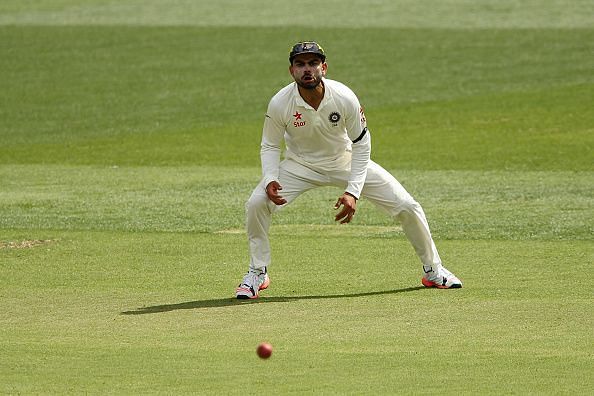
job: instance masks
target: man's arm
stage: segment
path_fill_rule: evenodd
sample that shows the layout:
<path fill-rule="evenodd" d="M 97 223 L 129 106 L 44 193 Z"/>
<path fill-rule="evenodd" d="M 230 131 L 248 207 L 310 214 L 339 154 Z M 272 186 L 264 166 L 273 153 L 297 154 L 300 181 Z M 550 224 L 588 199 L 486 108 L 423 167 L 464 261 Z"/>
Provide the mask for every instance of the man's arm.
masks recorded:
<path fill-rule="evenodd" d="M 371 151 L 371 140 L 363 110 L 359 103 L 358 99 L 354 96 L 349 103 L 348 116 L 346 119 L 347 134 L 352 143 L 352 149 L 351 172 L 345 192 L 350 194 L 357 199 L 359 198 L 366 178 L 367 168 L 369 164 Z"/>
<path fill-rule="evenodd" d="M 278 181 L 281 150 L 281 143 L 284 136 L 285 126 L 279 121 L 279 117 L 276 114 L 271 102 L 268 108 L 264 123 L 262 137 L 260 154 L 264 184 L 268 198 L 277 205 L 282 205 L 286 202 L 279 193 L 282 188 Z"/>
<path fill-rule="evenodd" d="M 345 191 L 338 199 L 335 205 L 335 209 L 339 209 L 342 205 L 342 210 L 335 216 L 335 220 L 342 224 L 351 222 L 356 210 L 356 203 L 360 196 L 364 185 L 367 172 L 367 168 L 370 160 L 371 146 L 370 134 L 367 128 L 366 120 L 361 105 L 354 94 L 348 103 L 347 108 L 346 127 L 348 136 L 352 143 L 351 172 Z"/>

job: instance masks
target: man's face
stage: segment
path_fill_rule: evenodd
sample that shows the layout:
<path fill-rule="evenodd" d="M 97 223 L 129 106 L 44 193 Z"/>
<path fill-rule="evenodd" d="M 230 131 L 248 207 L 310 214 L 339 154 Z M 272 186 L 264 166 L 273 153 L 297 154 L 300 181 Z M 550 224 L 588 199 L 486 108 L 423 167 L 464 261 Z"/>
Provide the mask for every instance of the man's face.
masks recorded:
<path fill-rule="evenodd" d="M 321 80 L 326 74 L 327 64 L 320 59 L 321 58 L 314 54 L 300 54 L 295 57 L 292 64 L 289 68 L 290 73 L 299 86 L 306 89 L 315 89 L 320 84 Z"/>

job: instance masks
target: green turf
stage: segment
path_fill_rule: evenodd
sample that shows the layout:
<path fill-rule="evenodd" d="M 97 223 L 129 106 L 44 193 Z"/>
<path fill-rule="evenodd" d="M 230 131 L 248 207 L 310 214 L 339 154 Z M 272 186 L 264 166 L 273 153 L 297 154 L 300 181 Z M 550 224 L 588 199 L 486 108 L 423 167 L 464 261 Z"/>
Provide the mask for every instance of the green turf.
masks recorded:
<path fill-rule="evenodd" d="M 214 2 L 138 0 L 13 0 L 0 3 L 0 352 L 0 394 L 414 394 L 588 394 L 593 386 L 593 288 L 587 278 L 594 259 L 594 171 L 593 167 L 594 7 L 590 1 L 358 1 L 302 2 L 298 13 L 294 3 L 256 0 Z M 363 199 L 353 225 L 334 225 L 332 208 L 339 190 L 324 189 L 308 193 L 274 218 L 272 285 L 257 302 L 238 303 L 231 297 L 247 263 L 243 205 L 259 177 L 258 149 L 262 119 L 269 96 L 288 82 L 286 52 L 293 40 L 317 38 L 328 50 L 329 76 L 354 87 L 364 105 L 374 141 L 373 158 L 392 171 L 424 206 L 444 263 L 465 281 L 462 290 L 443 291 L 420 289 L 420 265 L 399 227 Z M 260 341 L 271 341 L 275 351 L 269 361 L 259 361 L 254 350 Z"/>
<path fill-rule="evenodd" d="M 445 393 L 547 393 L 552 389 L 574 394 L 586 392 L 592 382 L 583 376 L 591 369 L 590 316 L 585 314 L 591 307 L 591 296 L 575 284 L 581 277 L 585 255 L 593 255 L 591 242 L 441 241 L 440 246 L 444 258 L 454 260 L 468 287 L 455 293 L 419 289 L 414 255 L 405 241 L 361 235 L 349 239 L 349 247 L 344 249 L 344 237 L 336 234 L 320 238 L 313 234 L 296 238 L 290 233 L 276 235 L 276 244 L 286 256 L 277 260 L 271 290 L 255 304 L 239 304 L 229 297 L 245 243 L 243 235 L 170 233 L 70 232 L 53 231 L 33 235 L 50 241 L 34 249 L 1 251 L 3 265 L 2 358 L 3 392 L 55 393 L 87 391 L 93 393 L 238 393 L 246 385 L 255 393 L 411 393 L 449 385 Z M 259 362 L 253 349 L 262 340 L 268 340 L 276 347 L 271 361 Z M 533 279 L 536 266 L 542 279 L 557 279 L 555 288 Z M 302 263 L 316 263 L 315 267 L 295 263 L 291 255 L 298 255 Z M 448 307 L 448 317 L 444 317 L 443 308 Z M 205 268 L 197 272 L 198 262 Z"/>
<path fill-rule="evenodd" d="M 246 28 L 58 27 L 0 27 L 5 42 L 18 42 L 22 45 L 3 47 L 0 58 L 5 96 L 0 97 L 0 139 L 0 163 L 57 163 L 129 165 L 221 164 L 232 166 L 258 166 L 257 151 L 262 120 L 269 97 L 288 81 L 285 47 L 295 36 L 290 29 L 274 29 Z M 370 127 L 378 141 L 373 157 L 388 167 L 419 169 L 486 169 L 517 168 L 557 170 L 591 169 L 587 156 L 593 145 L 591 95 L 594 42 L 594 30 L 480 30 L 471 34 L 467 31 L 365 29 L 370 41 L 386 40 L 386 46 L 363 46 L 360 30 L 321 29 L 316 32 L 329 43 L 330 77 L 351 82 L 367 110 Z M 253 41 L 265 43 L 278 50 L 263 53 L 248 45 Z M 359 56 L 352 55 L 351 43 L 358 43 Z M 567 134 L 580 135 L 579 139 L 566 138 Z M 581 149 L 579 156 L 568 154 Z"/>
<path fill-rule="evenodd" d="M 19 230 L 69 230 L 151 232 L 243 232 L 244 203 L 258 179 L 258 168 L 200 167 L 118 167 L 35 165 L 5 165 L 0 170 L 0 183 L 4 187 L 0 196 L 0 228 Z M 594 178 L 591 172 L 548 171 L 403 171 L 394 168 L 393 173 L 424 206 L 436 237 L 441 239 L 592 240 L 594 214 L 591 209 Z M 333 205 L 340 191 L 328 188 L 307 193 L 275 218 L 277 225 L 288 226 L 292 224 L 331 226 L 343 233 L 345 228 L 333 225 Z M 354 225 L 376 227 L 379 233 L 392 236 L 401 234 L 390 219 L 363 199 Z"/>

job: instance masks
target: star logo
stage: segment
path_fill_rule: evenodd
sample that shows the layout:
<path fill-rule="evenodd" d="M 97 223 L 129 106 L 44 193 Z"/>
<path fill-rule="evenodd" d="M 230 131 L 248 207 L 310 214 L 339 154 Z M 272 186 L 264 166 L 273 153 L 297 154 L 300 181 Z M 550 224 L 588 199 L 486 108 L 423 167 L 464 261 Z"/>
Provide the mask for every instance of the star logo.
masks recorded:
<path fill-rule="evenodd" d="M 293 116 L 295 117 L 295 120 L 301 120 L 302 116 L 302 114 L 297 112 L 296 110 L 296 112 Z"/>

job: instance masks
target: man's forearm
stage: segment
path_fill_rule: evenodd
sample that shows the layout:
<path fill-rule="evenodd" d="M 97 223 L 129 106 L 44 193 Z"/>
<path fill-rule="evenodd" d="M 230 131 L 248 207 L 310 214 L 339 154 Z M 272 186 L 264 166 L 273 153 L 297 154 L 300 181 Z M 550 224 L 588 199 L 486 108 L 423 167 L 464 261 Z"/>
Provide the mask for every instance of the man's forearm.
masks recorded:
<path fill-rule="evenodd" d="M 370 159 L 371 147 L 369 133 L 359 142 L 353 144 L 352 149 L 351 170 L 351 174 L 345 191 L 358 199 L 360 197 L 366 177 L 367 169 Z"/>
<path fill-rule="evenodd" d="M 265 181 L 265 186 L 274 181 L 278 181 L 279 176 L 279 172 L 280 158 L 281 151 L 280 147 L 267 145 L 263 144 L 261 147 L 261 152 L 260 152 L 263 177 Z"/>

